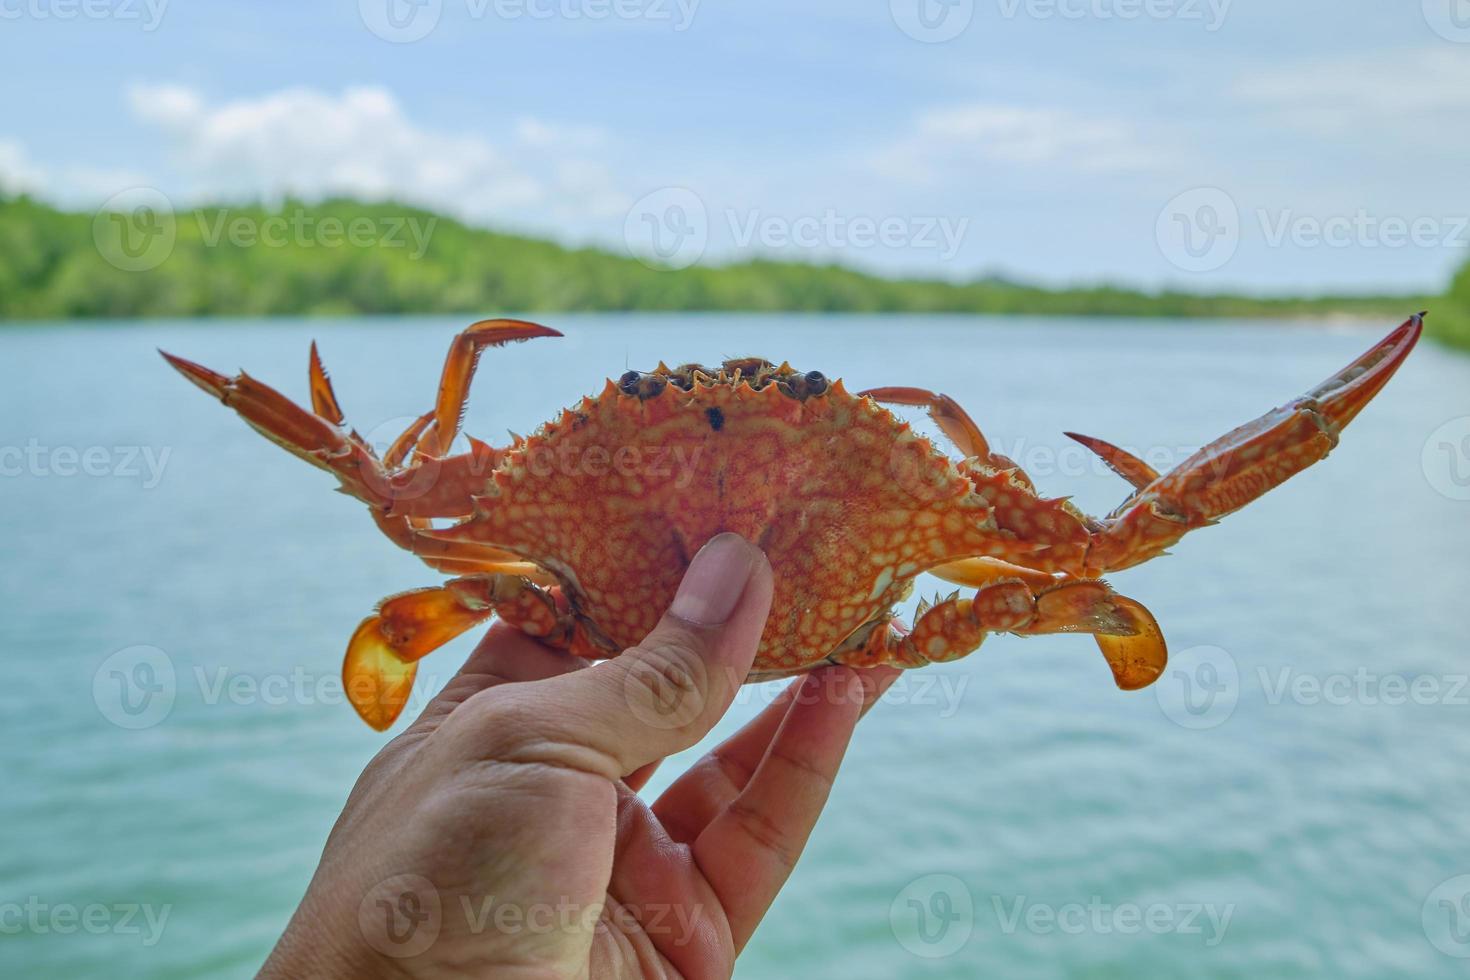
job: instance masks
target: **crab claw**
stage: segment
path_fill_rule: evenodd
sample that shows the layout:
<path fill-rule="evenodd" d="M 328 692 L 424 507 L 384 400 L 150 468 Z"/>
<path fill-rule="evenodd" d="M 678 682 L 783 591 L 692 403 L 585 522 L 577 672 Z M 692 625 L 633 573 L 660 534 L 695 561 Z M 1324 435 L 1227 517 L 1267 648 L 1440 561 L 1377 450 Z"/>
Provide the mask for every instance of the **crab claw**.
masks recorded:
<path fill-rule="evenodd" d="M 474 586 L 482 580 L 471 578 L 451 582 L 445 586 L 414 590 L 386 598 L 379 606 L 376 619 L 378 632 L 397 657 L 407 662 L 414 662 L 492 616 L 494 608 L 487 596 L 476 596 Z"/>
<path fill-rule="evenodd" d="M 1068 581 L 1051 587 L 1039 594 L 1036 603 L 1036 617 L 1024 630 L 1028 633 L 1090 632 L 1108 663 L 1118 687 L 1126 692 L 1150 686 L 1162 674 L 1168 659 L 1167 644 L 1161 629 L 1150 611 L 1136 600 L 1118 594 L 1101 581 Z"/>
<path fill-rule="evenodd" d="M 403 709 L 413 685 L 419 659 L 490 616 L 490 607 L 471 608 L 453 587 L 414 590 L 388 598 L 380 604 L 376 614 L 362 621 L 350 640 L 343 664 L 343 682 L 347 697 L 361 718 L 379 732 L 391 726 Z"/>
<path fill-rule="evenodd" d="M 1422 334 L 1425 311 L 1412 316 L 1359 358 L 1308 393 L 1307 399 L 1320 401 L 1325 414 L 1338 429 L 1345 428 L 1381 390 L 1402 364 L 1414 347 Z"/>
<path fill-rule="evenodd" d="M 471 574 L 448 582 L 442 586 L 408 591 L 383 600 L 373 615 L 362 621 L 350 640 L 343 664 L 343 681 L 350 701 L 362 719 L 377 730 L 386 730 L 401 713 L 413 683 L 418 660 L 496 614 L 531 637 L 567 639 L 570 629 L 557 632 L 562 623 L 553 596 L 518 574 Z"/>
<path fill-rule="evenodd" d="M 223 400 L 231 382 L 227 377 L 186 359 L 159 349 L 158 353 L 188 380 L 212 396 Z"/>
<path fill-rule="evenodd" d="M 348 647 L 342 670 L 343 687 L 353 708 L 368 725 L 378 731 L 384 731 L 393 724 L 407 703 L 417 670 L 417 661 L 405 661 L 394 650 L 380 628 L 380 616 L 372 616 L 362 622 L 354 633 Z"/>
<path fill-rule="evenodd" d="M 1159 475 L 1149 464 L 1128 452 L 1112 444 L 1100 439 L 1066 431 L 1064 435 L 1086 447 L 1102 459 L 1111 470 L 1138 489 L 1142 489 L 1158 479 Z"/>
<path fill-rule="evenodd" d="M 1130 567 L 1160 554 L 1190 530 L 1207 525 L 1249 503 L 1325 457 L 1336 446 L 1341 430 L 1360 413 L 1403 363 L 1421 335 L 1423 313 L 1410 318 L 1367 352 L 1305 395 L 1229 433 L 1199 451 L 1170 473 L 1142 485 L 1095 537 L 1086 562 L 1087 575 Z M 1073 435 L 1136 485 L 1148 471 L 1143 463 L 1102 441 Z"/>
<path fill-rule="evenodd" d="M 1168 660 L 1167 644 L 1161 629 L 1150 611 L 1135 600 L 1115 594 L 1112 598 L 1113 612 L 1125 620 L 1133 632 L 1125 634 L 1094 633 L 1094 638 L 1113 672 L 1115 682 L 1120 689 L 1127 691 L 1137 690 L 1150 686 L 1162 675 Z"/>
<path fill-rule="evenodd" d="M 475 595 L 478 579 L 455 580 L 446 586 L 414 590 L 389 597 L 379 604 L 376 614 L 362 621 L 349 642 L 343 665 L 343 685 L 355 710 L 371 726 L 380 731 L 389 727 L 401 712 L 412 686 L 418 660 L 488 618 L 494 611 L 487 598 Z"/>

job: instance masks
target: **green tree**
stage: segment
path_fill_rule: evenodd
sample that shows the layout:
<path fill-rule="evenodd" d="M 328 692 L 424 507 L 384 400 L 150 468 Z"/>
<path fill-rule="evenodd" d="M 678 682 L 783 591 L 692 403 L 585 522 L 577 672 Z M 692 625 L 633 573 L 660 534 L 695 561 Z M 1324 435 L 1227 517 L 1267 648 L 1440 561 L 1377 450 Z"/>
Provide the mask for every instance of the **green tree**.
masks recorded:
<path fill-rule="evenodd" d="M 220 204 L 177 213 L 172 247 L 144 271 L 125 271 L 93 242 L 94 215 L 61 211 L 26 196 L 0 197 L 0 319 L 96 318 L 439 313 L 478 315 L 559 311 L 757 311 L 966 313 L 1204 317 L 1361 315 L 1389 319 L 1426 306 L 1436 309 L 1430 328 L 1446 339 L 1470 346 L 1470 267 L 1459 275 L 1448 298 L 1394 296 L 1273 298 L 1143 291 L 1105 285 L 1051 290 L 991 277 L 962 282 L 892 279 L 839 266 L 764 260 L 663 272 L 607 250 L 570 247 L 474 227 L 424 210 L 392 202 L 368 203 L 338 198 L 312 203 L 289 199 L 272 206 Z"/>

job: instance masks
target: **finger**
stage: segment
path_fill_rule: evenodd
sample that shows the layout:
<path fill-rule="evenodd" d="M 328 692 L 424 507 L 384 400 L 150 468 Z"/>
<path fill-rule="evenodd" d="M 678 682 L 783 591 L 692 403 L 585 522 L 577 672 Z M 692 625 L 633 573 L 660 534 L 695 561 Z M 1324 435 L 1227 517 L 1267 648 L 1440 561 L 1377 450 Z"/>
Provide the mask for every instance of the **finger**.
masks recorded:
<path fill-rule="evenodd" d="M 653 804 L 652 808 L 672 838 L 681 843 L 691 843 L 710 821 L 743 789 L 765 754 L 805 679 L 801 678 L 791 683 L 753 719 L 728 739 L 717 746 L 676 779 Z"/>
<path fill-rule="evenodd" d="M 460 677 L 484 677 L 487 684 L 542 680 L 589 666 L 587 661 L 564 650 L 553 648 L 504 622 L 497 622 L 482 639 L 459 672 Z"/>
<path fill-rule="evenodd" d="M 620 789 L 617 794 L 616 842 L 607 892 L 630 909 L 650 914 L 640 920 L 644 932 L 673 968 L 669 975 L 687 977 L 729 977 L 733 967 L 735 952 L 727 921 L 720 911 L 720 901 L 687 849 L 674 843 L 643 800 L 630 791 Z"/>
<path fill-rule="evenodd" d="M 902 675 L 903 669 L 886 665 L 863 670 L 865 681 L 870 684 L 870 691 L 865 696 L 864 702 L 860 712 L 860 719 L 866 717 L 877 705 L 883 696 L 897 679 Z"/>
<path fill-rule="evenodd" d="M 782 720 L 801 681 L 797 680 L 781 690 L 773 701 L 735 734 L 712 750 L 666 788 L 652 807 L 674 839 L 683 842 L 692 840 L 719 808 L 741 789 L 759 762 Z M 656 767 L 656 763 L 623 780 L 635 790 L 642 789 Z M 642 776 L 635 786 L 631 780 Z"/>
<path fill-rule="evenodd" d="M 501 752 L 507 761 L 535 761 L 595 772 L 615 781 L 650 763 L 696 744 L 715 725 L 748 675 L 770 607 L 773 575 L 762 552 L 735 534 L 721 534 L 705 545 L 693 560 L 667 614 L 642 643 L 611 660 L 535 684 L 507 687 L 482 702 L 486 751 Z"/>
<path fill-rule="evenodd" d="M 624 777 L 623 782 L 632 792 L 637 793 L 646 785 L 664 760 L 660 759 L 641 767 Z"/>
<path fill-rule="evenodd" d="M 733 801 L 745 787 L 769 748 L 771 742 L 806 681 L 804 677 L 788 685 L 759 715 L 733 736 L 718 746 L 670 785 L 652 807 L 675 841 L 691 843 L 707 825 Z M 872 683 L 873 695 L 864 702 L 859 717 L 865 716 L 901 673 L 899 669 L 885 666 L 866 670 L 866 676 Z"/>
<path fill-rule="evenodd" d="M 438 724 L 453 710 L 481 691 L 506 683 L 542 680 L 587 667 L 586 661 L 565 651 L 553 649 L 502 621 L 496 621 L 486 633 L 459 671 L 430 702 L 409 730 Z"/>
<path fill-rule="evenodd" d="M 864 676 L 871 672 L 833 666 L 810 674 L 766 754 L 744 789 L 693 843 L 693 856 L 725 907 L 737 951 L 743 947 L 794 867 L 823 808 L 864 704 L 878 696 L 877 682 L 883 678 Z"/>

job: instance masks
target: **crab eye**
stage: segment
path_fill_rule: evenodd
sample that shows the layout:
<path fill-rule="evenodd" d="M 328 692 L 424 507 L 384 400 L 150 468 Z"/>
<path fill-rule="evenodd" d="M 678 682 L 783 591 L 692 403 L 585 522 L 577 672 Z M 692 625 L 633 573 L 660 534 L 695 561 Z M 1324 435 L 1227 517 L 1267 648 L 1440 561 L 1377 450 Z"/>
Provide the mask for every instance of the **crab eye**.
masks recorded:
<path fill-rule="evenodd" d="M 809 392 L 813 394 L 820 394 L 826 390 L 828 382 L 825 376 L 820 371 L 810 371 L 805 376 L 805 380 L 807 384 Z"/>
<path fill-rule="evenodd" d="M 619 387 L 626 392 L 633 393 L 642 377 L 641 371 L 631 370 L 621 376 L 618 383 Z"/>

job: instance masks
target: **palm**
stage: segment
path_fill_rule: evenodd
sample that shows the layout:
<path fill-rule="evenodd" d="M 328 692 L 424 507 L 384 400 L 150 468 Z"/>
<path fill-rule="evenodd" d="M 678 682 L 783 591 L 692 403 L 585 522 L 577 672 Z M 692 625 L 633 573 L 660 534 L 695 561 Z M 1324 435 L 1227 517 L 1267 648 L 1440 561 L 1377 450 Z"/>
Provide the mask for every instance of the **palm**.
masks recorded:
<path fill-rule="evenodd" d="M 614 783 L 591 773 L 544 767 L 530 781 L 502 773 L 479 781 L 458 810 L 475 813 L 498 828 L 497 852 L 517 854 L 513 867 L 496 864 L 496 881 L 466 882 L 468 892 L 497 895 L 497 903 L 527 917 L 512 934 L 520 956 L 524 930 L 543 934 L 536 963 L 559 973 L 612 977 L 725 976 L 794 865 L 825 799 L 864 697 L 830 696 L 854 680 L 848 668 L 832 668 L 784 691 L 752 721 L 678 777 L 651 806 L 637 794 L 656 767 L 647 766 Z M 540 680 L 582 667 L 582 662 L 543 646 L 508 628 L 494 627 L 462 671 L 424 716 L 388 750 L 403 760 L 428 747 L 430 735 L 451 723 L 455 707 L 481 692 L 508 683 Z M 467 959 L 484 961 L 507 931 L 471 929 L 464 939 L 480 948 Z M 596 929 L 563 928 L 584 912 Z M 553 930 L 530 922 L 529 909 L 558 924 Z M 886 686 L 890 672 L 873 672 L 864 683 Z"/>

